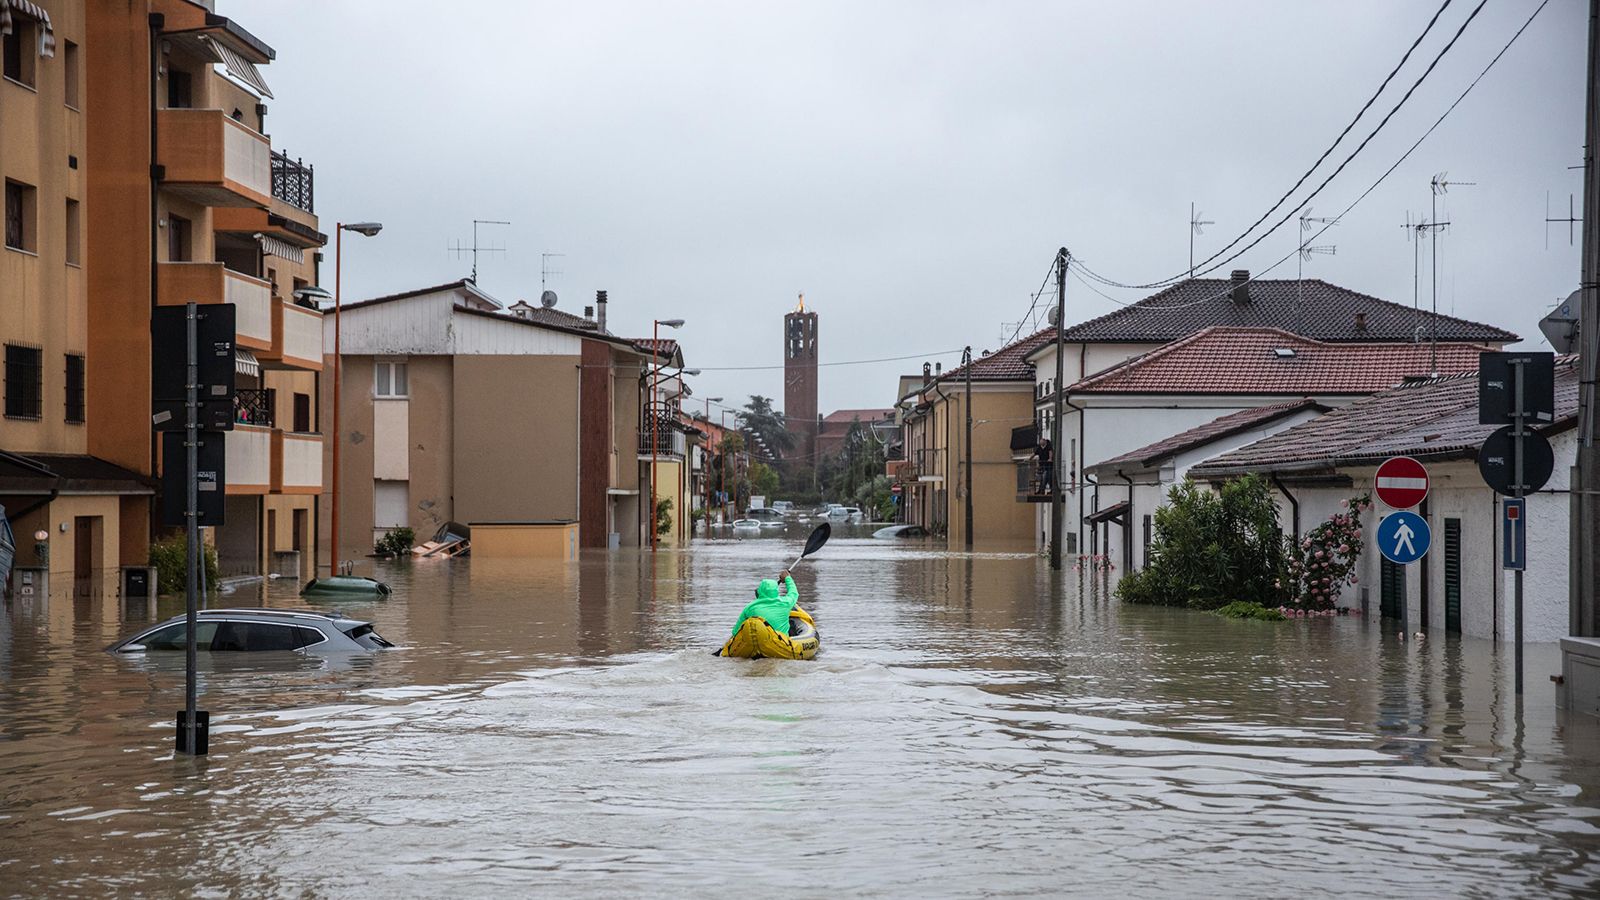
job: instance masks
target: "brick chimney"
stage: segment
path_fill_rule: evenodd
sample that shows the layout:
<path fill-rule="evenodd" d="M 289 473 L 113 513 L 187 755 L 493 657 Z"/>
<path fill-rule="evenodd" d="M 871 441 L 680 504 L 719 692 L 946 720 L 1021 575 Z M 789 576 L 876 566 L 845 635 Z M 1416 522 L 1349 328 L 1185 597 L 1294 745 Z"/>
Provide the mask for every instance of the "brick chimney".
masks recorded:
<path fill-rule="evenodd" d="M 598 330 L 602 332 L 606 332 L 607 315 L 607 291 L 599 289 L 596 293 L 596 322 Z"/>
<path fill-rule="evenodd" d="M 1229 293 L 1230 300 L 1237 304 L 1247 304 L 1251 301 L 1249 288 L 1250 276 L 1249 269 L 1232 270 L 1231 277 L 1231 285 Z"/>

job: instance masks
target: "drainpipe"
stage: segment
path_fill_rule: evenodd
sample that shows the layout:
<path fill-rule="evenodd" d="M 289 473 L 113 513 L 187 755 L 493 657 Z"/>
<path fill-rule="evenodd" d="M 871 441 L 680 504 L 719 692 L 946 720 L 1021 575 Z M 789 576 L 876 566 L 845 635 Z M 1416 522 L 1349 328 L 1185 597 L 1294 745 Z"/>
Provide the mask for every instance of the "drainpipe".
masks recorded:
<path fill-rule="evenodd" d="M 1076 462 L 1080 480 L 1078 494 L 1078 518 L 1073 530 L 1080 534 L 1079 553 L 1082 554 L 1081 527 L 1084 516 L 1084 493 L 1082 485 L 1091 483 L 1086 468 L 1086 428 L 1086 409 L 1073 403 L 1062 387 L 1058 385 L 1057 389 L 1062 399 L 1062 403 L 1076 411 L 1079 416 L 1079 434 L 1077 449 L 1080 456 Z M 1055 452 L 1059 455 L 1060 449 L 1055 447 Z M 1098 480 L 1094 482 L 1098 489 Z"/>
<path fill-rule="evenodd" d="M 160 182 L 164 174 L 159 165 L 158 124 L 158 89 L 157 84 L 161 55 L 161 35 L 164 28 L 164 14 L 153 13 L 148 16 L 150 35 L 149 105 L 148 114 L 149 140 L 149 232 L 150 236 L 149 259 L 150 308 L 152 320 L 158 303 L 158 264 L 159 222 L 158 199 Z M 159 434 L 148 426 L 148 469 L 154 474 Z M 147 506 L 150 534 L 158 533 L 161 523 L 157 516 L 159 495 Z M 153 361 L 155 348 L 150 346 Z"/>
<path fill-rule="evenodd" d="M 1134 483 L 1132 479 L 1124 474 L 1123 470 L 1119 468 L 1116 472 L 1117 476 L 1126 482 L 1128 507 L 1126 514 L 1124 526 L 1124 573 L 1132 572 L 1133 555 L 1132 548 L 1133 523 L 1135 514 L 1134 497 Z"/>
<path fill-rule="evenodd" d="M 1300 535 L 1300 514 L 1298 501 L 1281 480 L 1275 471 L 1270 477 L 1272 482 L 1288 501 L 1291 505 L 1292 515 L 1293 538 L 1298 542 Z"/>

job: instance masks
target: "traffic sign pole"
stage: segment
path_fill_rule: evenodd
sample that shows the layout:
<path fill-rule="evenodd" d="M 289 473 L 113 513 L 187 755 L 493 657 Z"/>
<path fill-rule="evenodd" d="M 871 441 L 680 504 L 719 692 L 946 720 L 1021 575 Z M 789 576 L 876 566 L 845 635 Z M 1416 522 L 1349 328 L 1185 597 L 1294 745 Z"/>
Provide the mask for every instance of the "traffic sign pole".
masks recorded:
<path fill-rule="evenodd" d="M 1513 386 L 1513 419 L 1514 437 L 1512 449 L 1513 488 L 1513 498 L 1520 500 L 1524 497 L 1524 440 L 1526 436 L 1525 395 L 1525 360 L 1513 359 L 1511 367 Z M 1515 694 L 1520 698 L 1524 687 L 1523 632 L 1524 610 L 1524 566 L 1514 570 L 1515 664 Z"/>

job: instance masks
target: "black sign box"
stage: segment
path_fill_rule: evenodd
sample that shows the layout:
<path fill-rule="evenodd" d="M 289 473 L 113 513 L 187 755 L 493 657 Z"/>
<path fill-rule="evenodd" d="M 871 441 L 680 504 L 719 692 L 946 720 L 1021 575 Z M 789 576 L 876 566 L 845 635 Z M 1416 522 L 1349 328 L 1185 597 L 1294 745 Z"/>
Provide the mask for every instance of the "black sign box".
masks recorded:
<path fill-rule="evenodd" d="M 236 366 L 235 351 L 236 307 L 232 304 L 206 304 L 197 306 L 199 427 L 208 430 L 231 430 L 235 419 L 234 403 Z M 156 431 L 182 430 L 186 424 L 185 404 L 186 400 L 187 332 L 186 308 L 179 306 L 156 307 L 152 315 L 152 369 L 153 425 Z"/>
<path fill-rule="evenodd" d="M 1554 413 L 1554 354 L 1547 352 L 1485 352 L 1480 355 L 1479 380 L 1479 398 L 1480 424 L 1512 424 L 1515 404 L 1513 373 L 1518 367 L 1522 370 L 1524 415 L 1529 423 L 1552 422 Z"/>
<path fill-rule="evenodd" d="M 224 525 L 224 501 L 226 485 L 225 456 L 226 433 L 218 431 L 201 431 L 199 435 L 197 462 L 198 488 L 198 524 L 201 528 Z M 162 476 L 162 523 L 171 526 L 183 527 L 186 523 L 184 514 L 187 506 L 187 463 L 184 432 L 168 432 L 163 433 Z"/>

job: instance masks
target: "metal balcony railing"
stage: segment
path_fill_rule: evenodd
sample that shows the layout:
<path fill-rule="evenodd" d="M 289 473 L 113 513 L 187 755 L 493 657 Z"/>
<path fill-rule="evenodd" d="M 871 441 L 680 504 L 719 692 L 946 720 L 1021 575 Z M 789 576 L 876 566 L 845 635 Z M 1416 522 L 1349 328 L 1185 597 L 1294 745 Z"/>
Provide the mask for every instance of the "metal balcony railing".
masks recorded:
<path fill-rule="evenodd" d="M 235 399 L 235 418 L 237 423 L 269 427 L 274 427 L 274 397 L 275 393 L 273 389 L 237 389 Z"/>
<path fill-rule="evenodd" d="M 314 213 L 314 169 L 299 159 L 290 159 L 286 153 L 273 151 L 271 155 L 271 176 L 272 196 L 309 213 Z"/>
<path fill-rule="evenodd" d="M 654 454 L 658 456 L 683 455 L 685 448 L 682 433 L 677 424 L 677 410 L 674 406 L 660 403 L 648 406 L 641 415 L 638 445 L 640 455 L 651 455 L 654 439 Z"/>

